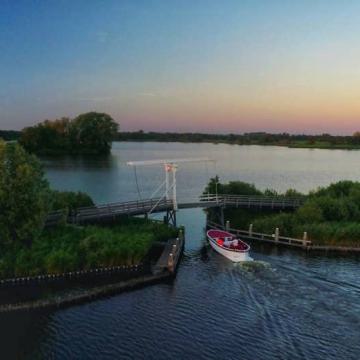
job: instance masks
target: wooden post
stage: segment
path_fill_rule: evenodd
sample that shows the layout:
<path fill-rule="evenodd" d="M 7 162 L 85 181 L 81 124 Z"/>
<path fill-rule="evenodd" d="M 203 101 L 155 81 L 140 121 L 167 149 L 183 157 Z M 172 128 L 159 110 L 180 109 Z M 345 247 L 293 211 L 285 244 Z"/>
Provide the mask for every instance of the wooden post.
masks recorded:
<path fill-rule="evenodd" d="M 249 232 L 248 233 L 249 237 L 252 237 L 253 233 L 253 224 L 250 224 L 249 227 Z"/>
<path fill-rule="evenodd" d="M 181 227 L 179 230 L 179 237 L 178 238 L 182 240 L 184 239 L 184 235 L 183 230 Z"/>
<path fill-rule="evenodd" d="M 226 231 L 229 231 L 230 229 L 230 221 L 228 220 L 227 219 L 225 227 Z"/>
<path fill-rule="evenodd" d="M 279 240 L 279 228 L 276 228 L 275 231 L 275 242 L 278 242 Z"/>
<path fill-rule="evenodd" d="M 168 263 L 168 267 L 169 271 L 173 273 L 174 271 L 174 258 L 173 253 L 171 253 L 169 254 Z"/>
<path fill-rule="evenodd" d="M 307 246 L 307 242 L 308 238 L 307 232 L 304 232 L 303 235 L 303 246 L 306 247 Z"/>

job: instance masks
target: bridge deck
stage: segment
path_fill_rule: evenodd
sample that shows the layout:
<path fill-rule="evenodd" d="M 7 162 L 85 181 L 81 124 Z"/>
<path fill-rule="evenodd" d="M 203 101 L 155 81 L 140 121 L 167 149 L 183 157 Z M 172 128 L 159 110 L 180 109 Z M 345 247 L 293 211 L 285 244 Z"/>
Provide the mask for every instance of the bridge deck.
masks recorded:
<path fill-rule="evenodd" d="M 139 215 L 151 213 L 162 212 L 172 210 L 173 206 L 172 200 L 160 199 L 148 199 L 148 200 L 124 202 L 99 205 L 78 209 L 76 213 L 71 215 L 66 219 L 68 223 L 78 224 L 91 223 L 89 222 L 115 219 L 120 216 L 127 215 Z M 207 195 L 185 202 L 179 203 L 177 208 L 181 209 L 196 208 L 229 207 L 267 209 L 295 209 L 302 205 L 304 199 L 295 198 L 260 196 L 224 195 L 219 196 L 211 195 Z M 46 226 L 51 226 L 64 220 L 64 211 L 56 211 L 49 214 L 46 222 Z"/>

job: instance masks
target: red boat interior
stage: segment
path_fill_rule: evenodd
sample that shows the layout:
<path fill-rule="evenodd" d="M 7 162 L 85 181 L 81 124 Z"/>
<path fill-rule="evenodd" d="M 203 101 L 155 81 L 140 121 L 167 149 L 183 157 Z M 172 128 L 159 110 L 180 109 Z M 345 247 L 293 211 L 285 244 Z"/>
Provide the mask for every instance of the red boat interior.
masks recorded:
<path fill-rule="evenodd" d="M 235 237 L 229 233 L 217 230 L 212 230 L 210 231 L 209 232 L 209 236 L 216 240 L 217 244 L 222 247 L 231 249 L 232 250 L 236 250 L 243 251 L 248 250 L 248 245 Z"/>

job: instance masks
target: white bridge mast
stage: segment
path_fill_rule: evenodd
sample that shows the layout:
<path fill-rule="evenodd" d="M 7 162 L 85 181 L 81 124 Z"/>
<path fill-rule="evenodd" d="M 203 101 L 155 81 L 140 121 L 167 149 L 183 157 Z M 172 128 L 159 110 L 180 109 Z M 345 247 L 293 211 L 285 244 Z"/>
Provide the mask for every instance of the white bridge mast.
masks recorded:
<path fill-rule="evenodd" d="M 165 172 L 165 192 L 161 198 L 166 198 L 166 200 L 172 200 L 173 206 L 174 211 L 178 210 L 177 195 L 177 191 L 176 174 L 178 166 L 177 163 L 196 162 L 213 162 L 214 160 L 207 158 L 185 158 L 181 159 L 166 159 L 156 160 L 134 161 L 128 161 L 126 165 L 135 166 L 163 165 Z M 170 183 L 170 173 L 172 174 L 172 178 Z M 170 197 L 170 192 L 172 189 L 172 197 Z"/>

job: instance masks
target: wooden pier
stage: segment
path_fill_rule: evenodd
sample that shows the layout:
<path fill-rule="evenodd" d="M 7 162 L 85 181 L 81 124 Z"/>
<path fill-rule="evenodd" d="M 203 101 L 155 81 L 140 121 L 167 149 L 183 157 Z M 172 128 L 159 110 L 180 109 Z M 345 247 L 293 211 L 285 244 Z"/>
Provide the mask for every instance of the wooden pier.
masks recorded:
<path fill-rule="evenodd" d="M 311 240 L 308 240 L 308 235 L 305 231 L 302 239 L 280 236 L 280 232 L 279 228 L 274 229 L 274 233 L 272 234 L 259 233 L 253 231 L 252 225 L 250 225 L 248 230 L 243 230 L 235 229 L 230 227 L 230 223 L 228 220 L 225 225 L 222 225 L 214 222 L 208 221 L 206 226 L 211 229 L 219 229 L 227 231 L 242 239 L 247 240 L 254 241 L 262 243 L 267 243 L 272 244 L 276 246 L 283 246 L 302 249 L 308 251 L 330 252 L 343 253 L 349 253 L 360 254 L 360 247 L 343 246 L 327 245 L 318 245 L 314 244 Z"/>
<path fill-rule="evenodd" d="M 247 240 L 253 240 L 259 242 L 266 243 L 270 243 L 276 245 L 280 245 L 299 248 L 306 249 L 310 248 L 312 244 L 310 240 L 307 239 L 307 235 L 305 233 L 303 239 L 299 239 L 295 238 L 280 236 L 279 230 L 278 228 L 274 229 L 274 234 L 269 234 L 254 232 L 251 224 L 248 230 L 243 230 L 235 229 L 230 227 L 230 223 L 228 220 L 225 225 L 222 225 L 214 222 L 208 221 L 206 226 L 211 229 L 219 229 L 227 231 L 242 239 Z"/>

